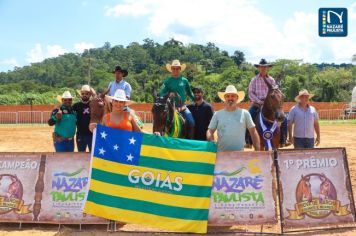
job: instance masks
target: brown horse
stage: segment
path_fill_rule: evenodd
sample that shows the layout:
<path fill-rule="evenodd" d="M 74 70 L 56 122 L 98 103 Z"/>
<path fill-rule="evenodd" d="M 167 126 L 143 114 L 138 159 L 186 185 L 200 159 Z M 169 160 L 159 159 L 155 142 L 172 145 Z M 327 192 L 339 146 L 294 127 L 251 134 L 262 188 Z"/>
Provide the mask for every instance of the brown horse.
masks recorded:
<path fill-rule="evenodd" d="M 276 150 L 279 146 L 281 134 L 281 123 L 285 119 L 285 115 L 283 111 L 284 95 L 277 86 L 272 86 L 266 79 L 265 81 L 269 89 L 268 93 L 260 110 L 257 116 L 254 121 L 258 132 L 260 137 L 260 144 L 261 150 Z"/>
<path fill-rule="evenodd" d="M 320 176 L 319 177 L 321 181 L 319 195 L 319 201 L 322 202 L 323 202 L 328 199 L 335 200 L 337 199 L 337 195 L 335 187 L 333 185 L 329 179 L 323 174 Z"/>
<path fill-rule="evenodd" d="M 105 100 L 105 94 L 100 94 L 96 95 L 93 95 L 93 96 L 89 104 L 90 108 L 90 124 L 95 123 L 101 123 L 102 119 L 103 116 L 107 113 L 111 112 L 111 108 L 108 101 Z"/>
<path fill-rule="evenodd" d="M 164 97 L 158 97 L 154 88 L 153 92 L 154 104 L 151 110 L 153 117 L 153 133 L 158 132 L 162 135 L 165 135 L 170 137 L 181 138 L 187 138 L 188 134 L 188 124 L 181 115 L 175 108 L 174 97 L 169 97 L 168 95 Z"/>
<path fill-rule="evenodd" d="M 296 193 L 296 199 L 298 203 L 306 200 L 309 202 L 313 201 L 312 200 L 311 185 L 309 181 L 310 181 L 310 176 L 305 176 L 301 175 L 301 179 L 298 184 L 297 186 Z"/>

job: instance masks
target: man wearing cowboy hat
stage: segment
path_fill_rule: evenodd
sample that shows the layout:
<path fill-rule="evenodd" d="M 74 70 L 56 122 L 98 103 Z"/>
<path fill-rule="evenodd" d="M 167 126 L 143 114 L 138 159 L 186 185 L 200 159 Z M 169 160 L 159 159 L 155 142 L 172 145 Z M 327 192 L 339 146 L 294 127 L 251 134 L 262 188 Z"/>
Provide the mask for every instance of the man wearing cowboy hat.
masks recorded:
<path fill-rule="evenodd" d="M 234 85 L 227 85 L 225 92 L 218 92 L 218 96 L 225 102 L 225 108 L 216 112 L 213 116 L 208 128 L 207 135 L 207 141 L 215 141 L 214 134 L 217 129 L 218 133 L 218 151 L 244 151 L 246 128 L 248 130 L 252 138 L 253 144 L 255 150 L 260 150 L 260 143 L 258 134 L 256 130 L 255 125 L 248 111 L 244 109 L 239 108 L 237 104 L 241 102 L 245 98 L 245 93 L 242 91 L 237 91 Z"/>
<path fill-rule="evenodd" d="M 72 101 L 73 97 L 69 91 L 65 91 L 62 96 L 58 95 L 57 98 L 58 101 L 61 102 L 61 106 L 58 108 L 56 108 L 52 111 L 50 119 L 47 121 L 50 126 L 56 125 L 53 133 L 53 140 L 56 153 L 57 152 L 74 152 L 74 142 L 73 138 L 75 134 L 77 117 L 75 112 L 72 107 Z"/>
<path fill-rule="evenodd" d="M 195 123 L 194 119 L 190 111 L 186 108 L 185 103 L 188 95 L 192 101 L 194 101 L 194 97 L 188 80 L 180 74 L 186 69 L 186 64 L 181 64 L 179 60 L 173 60 L 171 64 L 166 64 L 166 68 L 172 75 L 166 79 L 163 84 L 160 91 L 160 96 L 173 95 L 175 96 L 175 100 L 176 106 L 187 122 L 188 122 L 189 128 L 188 138 L 193 139 L 194 135 L 194 131 Z"/>
<path fill-rule="evenodd" d="M 80 90 L 77 90 L 77 92 L 80 96 L 80 101 L 74 104 L 72 109 L 76 112 L 77 116 L 77 127 L 76 140 L 78 152 L 85 152 L 87 147 L 88 147 L 89 151 L 91 151 L 92 141 L 92 133 L 89 129 L 90 117 L 90 109 L 89 102 L 90 104 L 90 99 L 95 93 L 95 91 L 88 85 L 83 85 Z"/>
<path fill-rule="evenodd" d="M 123 79 L 128 75 L 128 71 L 126 69 L 122 69 L 121 66 L 117 65 L 112 73 L 115 74 L 115 81 L 111 81 L 107 89 L 104 93 L 104 94 L 108 94 L 110 96 L 114 96 L 116 90 L 120 89 L 124 90 L 127 98 L 130 99 L 132 89 L 130 84 L 126 81 Z"/>
<path fill-rule="evenodd" d="M 264 59 L 262 58 L 258 64 L 254 64 L 255 67 L 258 68 L 259 72 L 251 81 L 249 85 L 248 92 L 251 103 L 251 106 L 249 110 L 253 120 L 255 120 L 257 116 L 259 111 L 262 106 L 267 95 L 269 89 L 267 83 L 268 83 L 272 86 L 276 86 L 276 82 L 275 82 L 274 78 L 268 75 L 268 71 L 273 65 L 269 63 Z M 282 124 L 281 128 L 282 134 L 280 143 L 285 146 L 285 141 L 287 134 L 287 119 Z M 247 134 L 246 140 L 247 146 L 251 146 L 251 141 L 249 136 Z"/>
<path fill-rule="evenodd" d="M 314 95 L 310 93 L 305 89 L 304 89 L 299 92 L 298 96 L 295 97 L 296 105 L 292 107 L 289 113 L 288 120 L 289 141 L 294 144 L 294 148 L 314 148 L 314 143 L 317 147 L 320 143 L 320 128 L 318 120 L 319 120 L 318 114 L 316 110 L 313 106 L 309 105 L 309 99 L 313 97 Z M 314 130 L 315 130 L 317 136 L 314 142 Z M 294 129 L 292 128 L 294 124 Z"/>

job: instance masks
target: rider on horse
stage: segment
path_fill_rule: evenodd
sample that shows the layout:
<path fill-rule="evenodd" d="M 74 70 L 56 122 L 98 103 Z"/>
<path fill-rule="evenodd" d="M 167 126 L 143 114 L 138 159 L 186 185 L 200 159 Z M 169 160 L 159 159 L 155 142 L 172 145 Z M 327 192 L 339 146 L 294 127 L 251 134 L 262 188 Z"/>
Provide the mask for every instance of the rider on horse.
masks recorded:
<path fill-rule="evenodd" d="M 269 76 L 267 72 L 270 67 L 273 65 L 268 63 L 265 59 L 261 59 L 258 64 L 253 65 L 259 69 L 259 73 L 252 79 L 249 85 L 249 92 L 248 90 L 250 100 L 252 104 L 249 110 L 253 120 L 255 120 L 262 106 L 267 95 L 269 89 L 267 83 L 268 83 L 272 86 L 276 86 L 276 83 L 273 77 Z M 281 140 L 280 139 L 281 146 L 285 146 L 287 135 L 287 118 L 283 122 L 281 127 L 282 131 Z M 251 147 L 252 141 L 248 135 L 246 138 L 247 147 Z"/>
<path fill-rule="evenodd" d="M 188 95 L 194 102 L 194 96 L 192 92 L 191 88 L 187 79 L 181 75 L 181 72 L 185 70 L 186 66 L 185 64 L 181 64 L 178 60 L 173 60 L 172 64 L 166 64 L 166 67 L 169 72 L 171 72 L 171 76 L 166 79 L 163 84 L 160 91 L 160 96 L 164 96 L 169 95 L 173 93 L 175 96 L 175 101 L 176 107 L 181 114 L 188 123 L 189 129 L 188 138 L 193 140 L 194 135 L 194 131 L 195 123 L 194 119 L 191 113 L 184 104 Z"/>

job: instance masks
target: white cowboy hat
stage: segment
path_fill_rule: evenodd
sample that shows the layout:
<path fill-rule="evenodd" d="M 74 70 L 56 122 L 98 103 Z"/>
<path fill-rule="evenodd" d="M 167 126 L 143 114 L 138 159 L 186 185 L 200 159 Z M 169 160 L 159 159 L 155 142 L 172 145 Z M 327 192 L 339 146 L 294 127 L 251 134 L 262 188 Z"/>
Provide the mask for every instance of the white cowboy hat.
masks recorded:
<path fill-rule="evenodd" d="M 309 96 L 309 99 L 313 97 L 315 95 L 310 93 L 309 94 L 308 90 L 304 89 L 303 90 L 302 89 L 296 97 L 295 96 L 295 101 L 298 102 L 300 101 L 300 96 Z"/>
<path fill-rule="evenodd" d="M 96 93 L 94 89 L 88 85 L 83 85 L 80 90 L 77 90 L 77 92 L 80 96 L 81 94 L 81 92 L 89 92 L 93 95 L 97 94 Z"/>
<path fill-rule="evenodd" d="M 174 60 L 173 59 L 172 64 L 166 64 L 166 68 L 169 72 L 173 72 L 172 71 L 171 67 L 179 67 L 181 68 L 181 72 L 183 72 L 186 68 L 186 64 L 181 64 L 179 60 Z"/>
<path fill-rule="evenodd" d="M 243 91 L 237 91 L 237 90 L 234 85 L 228 85 L 225 90 L 225 92 L 218 92 L 218 95 L 221 100 L 225 102 L 225 94 L 236 94 L 238 97 L 238 99 L 236 103 L 240 103 L 244 98 L 245 96 L 245 92 Z"/>
<path fill-rule="evenodd" d="M 118 101 L 122 101 L 126 102 L 127 105 L 129 105 L 133 103 L 134 102 L 128 99 L 127 98 L 124 90 L 120 89 L 117 89 L 114 95 L 115 96 L 110 96 L 106 95 L 106 96 L 109 100 L 110 101 L 114 100 Z"/>
<path fill-rule="evenodd" d="M 69 91 L 65 91 L 62 95 L 61 97 L 61 95 L 57 95 L 57 101 L 60 103 L 62 103 L 62 99 L 73 99 L 73 98 L 70 92 Z"/>

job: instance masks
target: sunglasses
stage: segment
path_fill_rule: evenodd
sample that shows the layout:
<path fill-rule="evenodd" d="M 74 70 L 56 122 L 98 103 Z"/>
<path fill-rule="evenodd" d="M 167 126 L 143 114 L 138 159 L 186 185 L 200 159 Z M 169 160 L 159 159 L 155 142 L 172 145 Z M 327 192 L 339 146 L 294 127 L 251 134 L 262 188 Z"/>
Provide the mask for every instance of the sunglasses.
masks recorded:
<path fill-rule="evenodd" d="M 73 100 L 71 99 L 62 99 L 64 102 L 71 101 Z"/>

